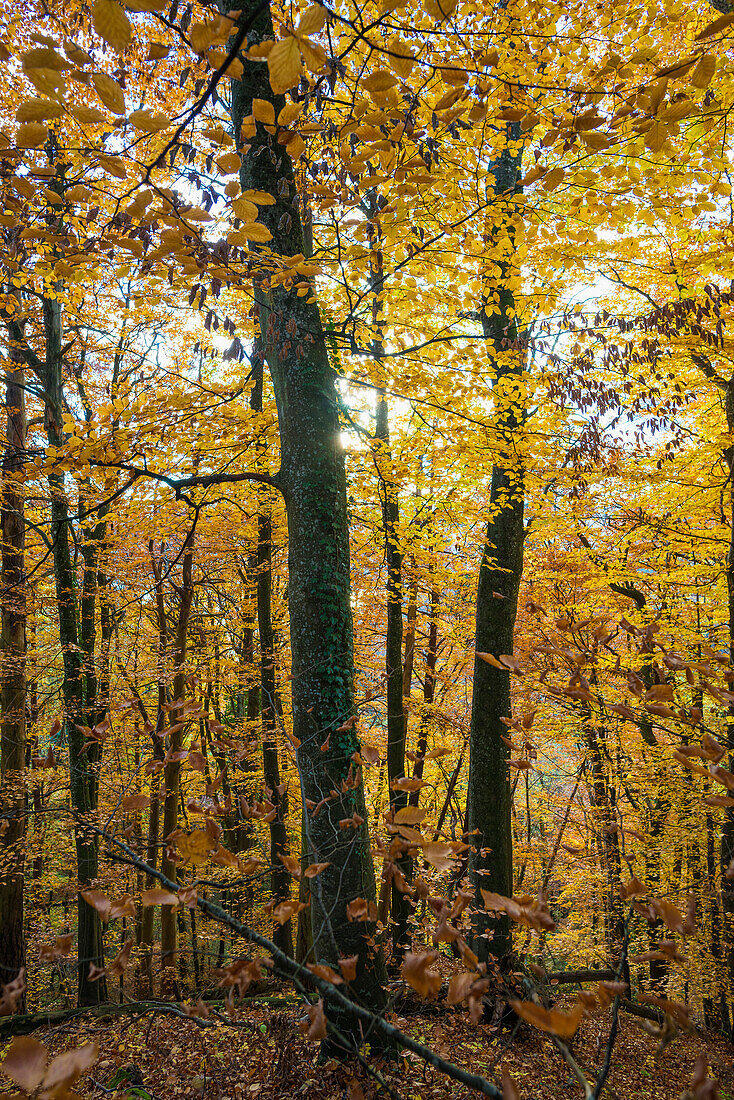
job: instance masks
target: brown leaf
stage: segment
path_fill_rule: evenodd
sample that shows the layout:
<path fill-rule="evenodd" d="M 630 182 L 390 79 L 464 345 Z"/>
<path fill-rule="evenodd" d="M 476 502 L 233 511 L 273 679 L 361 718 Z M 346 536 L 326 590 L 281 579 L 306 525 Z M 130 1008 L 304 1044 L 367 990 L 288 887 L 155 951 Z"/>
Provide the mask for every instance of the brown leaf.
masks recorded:
<path fill-rule="evenodd" d="M 283 925 L 300 911 L 306 907 L 304 903 L 300 903 L 295 899 L 291 899 L 281 903 L 273 908 L 272 913 L 275 920 L 281 925 Z"/>
<path fill-rule="evenodd" d="M 501 1081 L 502 1085 L 502 1094 L 503 1100 L 521 1100 L 519 1092 L 514 1082 L 507 1069 L 503 1068 Z"/>
<path fill-rule="evenodd" d="M 134 917 L 136 912 L 135 907 L 135 903 L 131 895 L 124 895 L 121 899 L 111 902 L 109 912 L 109 919 L 113 919 L 123 917 Z"/>
<path fill-rule="evenodd" d="M 321 874 L 330 864 L 329 862 L 324 862 L 322 863 L 315 863 L 308 866 L 303 873 L 306 878 L 311 879 Z"/>
<path fill-rule="evenodd" d="M 608 981 L 603 981 L 598 983 L 597 990 L 597 994 L 601 1007 L 604 1008 L 612 1002 L 616 996 L 624 996 L 628 991 L 628 986 L 626 982 Z"/>
<path fill-rule="evenodd" d="M 69 1085 L 83 1073 L 91 1069 L 97 1060 L 98 1054 L 98 1048 L 96 1042 L 79 1048 L 67 1051 L 57 1056 L 50 1064 L 43 1080 L 44 1091 L 50 1091 L 62 1085 Z"/>
<path fill-rule="evenodd" d="M 424 808 L 412 806 L 407 806 L 398 810 L 395 814 L 394 819 L 395 823 L 400 824 L 412 825 L 419 824 L 425 817 L 427 812 Z"/>
<path fill-rule="evenodd" d="M 540 1005 L 534 1003 L 511 1000 L 510 1005 L 521 1018 L 540 1030 L 557 1036 L 562 1039 L 571 1039 L 579 1027 L 583 1014 L 583 1007 L 578 1003 L 569 1014 L 553 1009 L 549 1010 Z"/>
<path fill-rule="evenodd" d="M 355 980 L 357 975 L 358 955 L 348 957 L 341 957 L 339 960 L 339 966 L 343 977 L 346 982 L 351 982 Z"/>
<path fill-rule="evenodd" d="M 307 1038 L 314 1040 L 321 1040 L 327 1038 L 326 1016 L 325 1018 L 323 999 L 319 999 L 316 1005 L 306 1007 L 309 1018 L 309 1024 L 306 1031 Z"/>
<path fill-rule="evenodd" d="M 108 897 L 101 891 L 94 889 L 83 889 L 80 892 L 85 901 L 100 914 L 103 920 L 108 920 L 112 903 Z"/>
<path fill-rule="evenodd" d="M 456 853 L 452 845 L 448 843 L 432 842 L 422 845 L 422 853 L 425 860 L 439 871 L 444 871 L 452 868 L 455 862 Z"/>
<path fill-rule="evenodd" d="M 307 964 L 307 969 L 317 977 L 334 985 L 343 984 L 344 979 L 335 971 L 329 966 L 325 964 L 312 964 Z"/>
<path fill-rule="evenodd" d="M 446 1001 L 450 1005 L 458 1004 L 466 998 L 475 980 L 475 975 L 467 971 L 463 971 L 454 975 L 450 980 Z"/>
<path fill-rule="evenodd" d="M 301 868 L 300 861 L 293 856 L 280 854 L 278 857 L 290 874 L 299 879 L 301 875 Z"/>
<path fill-rule="evenodd" d="M 122 800 L 121 806 L 124 811 L 137 811 L 147 808 L 150 804 L 150 797 L 143 794 L 136 794 L 125 796 Z"/>
<path fill-rule="evenodd" d="M 404 979 L 424 999 L 434 997 L 440 989 L 442 980 L 439 972 L 428 968 L 438 959 L 438 952 L 434 951 L 427 952 L 407 952 L 404 957 L 401 972 Z"/>
<path fill-rule="evenodd" d="M 670 930 L 676 932 L 682 932 L 684 923 L 682 915 L 676 906 L 664 899 L 653 899 L 650 903 L 650 907 Z"/>
<path fill-rule="evenodd" d="M 152 888 L 141 892 L 141 902 L 143 906 L 168 905 L 178 905 L 179 899 L 177 894 L 162 888 Z"/>
<path fill-rule="evenodd" d="M 347 916 L 349 921 L 377 921 L 377 907 L 375 903 L 362 898 L 356 898 L 346 906 Z"/>
<path fill-rule="evenodd" d="M 33 1092 L 40 1084 L 43 1079 L 47 1064 L 48 1054 L 45 1045 L 37 1040 L 30 1037 L 14 1037 L 4 1061 L 0 1067 L 0 1071 L 26 1092 Z"/>

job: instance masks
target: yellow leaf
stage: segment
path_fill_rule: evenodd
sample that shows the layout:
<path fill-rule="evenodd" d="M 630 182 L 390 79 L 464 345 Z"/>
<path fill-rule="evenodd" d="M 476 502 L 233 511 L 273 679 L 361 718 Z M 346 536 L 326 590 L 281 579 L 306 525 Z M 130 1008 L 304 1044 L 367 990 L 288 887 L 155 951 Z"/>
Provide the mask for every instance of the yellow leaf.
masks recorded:
<path fill-rule="evenodd" d="M 280 112 L 277 119 L 278 125 L 285 127 L 290 126 L 294 121 L 300 117 L 304 106 L 303 102 L 287 104 Z"/>
<path fill-rule="evenodd" d="M 17 122 L 34 122 L 59 118 L 63 113 L 63 106 L 57 102 L 41 98 L 33 98 L 22 103 L 16 113 Z"/>
<path fill-rule="evenodd" d="M 710 54 L 706 54 L 701 57 L 695 67 L 690 77 L 690 81 L 695 87 L 703 89 L 709 85 L 714 75 L 716 68 L 716 58 Z"/>
<path fill-rule="evenodd" d="M 101 167 L 107 172 L 123 180 L 127 178 L 127 174 L 124 163 L 120 157 L 116 156 L 110 156 L 98 154 L 98 160 Z"/>
<path fill-rule="evenodd" d="M 194 51 L 203 55 L 212 44 L 216 35 L 216 25 L 212 23 L 196 22 L 191 27 L 189 31 L 189 40 Z"/>
<path fill-rule="evenodd" d="M 451 86 L 463 86 L 467 83 L 469 75 L 467 71 L 456 67 L 444 67 L 440 70 L 443 82 Z"/>
<path fill-rule="evenodd" d="M 130 10 L 137 13 L 146 12 L 158 12 L 162 10 L 165 5 L 165 0 L 124 0 L 126 7 Z"/>
<path fill-rule="evenodd" d="M 301 53 L 297 39 L 291 35 L 275 43 L 268 53 L 267 62 L 271 87 L 274 94 L 282 94 L 294 87 L 299 82 L 302 70 Z"/>
<path fill-rule="evenodd" d="M 252 100 L 252 114 L 256 121 L 270 125 L 275 125 L 275 113 L 273 104 L 267 100 L 256 98 Z"/>
<path fill-rule="evenodd" d="M 318 44 L 306 38 L 298 40 L 300 47 L 304 64 L 309 71 L 313 73 L 320 73 L 324 68 L 326 61 L 326 54 L 322 47 Z"/>
<path fill-rule="evenodd" d="M 170 51 L 170 47 L 164 43 L 158 42 L 151 42 L 148 51 L 147 60 L 152 61 L 156 61 L 166 57 Z"/>
<path fill-rule="evenodd" d="M 286 147 L 291 158 L 294 161 L 298 159 L 306 149 L 305 143 L 299 134 L 295 133 L 290 135 Z"/>
<path fill-rule="evenodd" d="M 244 222 L 252 222 L 257 220 L 258 214 L 258 207 L 252 202 L 239 196 L 232 204 L 232 211 L 237 218 Z"/>
<path fill-rule="evenodd" d="M 242 230 L 248 240 L 253 242 L 262 243 L 272 240 L 272 234 L 268 228 L 260 223 L 252 222 L 243 225 Z"/>
<path fill-rule="evenodd" d="M 63 85 L 65 81 L 64 74 L 52 68 L 34 68 L 27 70 L 26 75 L 33 84 L 37 91 L 43 96 L 48 96 L 56 94 Z"/>
<path fill-rule="evenodd" d="M 177 839 L 176 846 L 183 859 L 195 865 L 206 863 L 209 855 L 218 845 L 205 830 L 194 830 L 191 834 L 184 835 Z"/>
<path fill-rule="evenodd" d="M 376 95 L 382 95 L 388 91 L 396 85 L 397 81 L 394 75 L 386 69 L 380 69 L 369 75 L 363 79 L 362 85 L 373 98 Z"/>
<path fill-rule="evenodd" d="M 183 218 L 189 222 L 207 222 L 213 220 L 212 216 L 208 211 L 201 207 L 195 206 L 182 209 L 181 213 Z"/>
<path fill-rule="evenodd" d="M 242 198 L 258 205 L 273 205 L 275 202 L 275 198 L 268 193 L 257 189 L 249 189 L 243 192 Z"/>
<path fill-rule="evenodd" d="M 543 187 L 549 191 L 555 189 L 562 181 L 564 177 L 565 171 L 562 166 L 557 165 L 551 169 L 544 177 L 543 182 Z"/>
<path fill-rule="evenodd" d="M 695 40 L 698 41 L 711 36 L 726 28 L 734 22 L 734 12 L 730 12 L 720 16 L 708 24 L 695 36 Z"/>
<path fill-rule="evenodd" d="M 222 173 L 226 175 L 232 174 L 238 172 L 241 166 L 241 161 L 239 156 L 233 152 L 221 154 L 216 161 L 217 165 Z"/>
<path fill-rule="evenodd" d="M 92 11 L 92 20 L 94 28 L 101 37 L 114 49 L 121 52 L 125 50 L 130 43 L 132 34 L 132 27 L 121 5 L 114 0 L 94 0 Z"/>
<path fill-rule="evenodd" d="M 28 122 L 22 124 L 18 129 L 16 136 L 16 145 L 20 148 L 36 148 L 43 144 L 48 136 L 48 132 L 47 127 L 37 122 Z"/>
<path fill-rule="evenodd" d="M 409 48 L 401 39 L 398 34 L 391 38 L 387 44 L 387 48 L 389 52 L 388 61 L 391 67 L 394 71 L 401 79 L 405 79 L 410 73 L 415 63 L 415 59 Z"/>
<path fill-rule="evenodd" d="M 668 127 L 659 121 L 655 121 L 645 135 L 645 145 L 654 153 L 660 152 L 668 136 Z"/>
<path fill-rule="evenodd" d="M 327 15 L 326 8 L 317 3 L 309 6 L 304 13 L 299 22 L 296 33 L 300 36 L 310 35 L 322 29 L 325 24 Z"/>
<path fill-rule="evenodd" d="M 433 18 L 438 21 L 441 21 L 453 14 L 456 8 L 458 0 L 422 0 L 422 5 L 425 11 Z"/>
<path fill-rule="evenodd" d="M 76 105 L 69 108 L 70 112 L 75 119 L 83 125 L 91 125 L 101 123 L 106 121 L 106 117 L 99 109 L 83 105 Z"/>
<path fill-rule="evenodd" d="M 87 52 L 71 41 L 64 41 L 64 49 L 67 56 L 72 63 L 77 66 L 82 67 L 92 62 L 92 58 Z"/>
<path fill-rule="evenodd" d="M 93 73 L 92 78 L 94 86 L 103 105 L 116 114 L 121 115 L 125 114 L 125 102 L 123 90 L 113 78 L 104 73 Z"/>
<path fill-rule="evenodd" d="M 167 127 L 170 121 L 167 115 L 160 112 L 152 112 L 147 109 L 142 109 L 131 113 L 128 117 L 128 121 L 137 128 L 147 133 L 153 134 Z"/>

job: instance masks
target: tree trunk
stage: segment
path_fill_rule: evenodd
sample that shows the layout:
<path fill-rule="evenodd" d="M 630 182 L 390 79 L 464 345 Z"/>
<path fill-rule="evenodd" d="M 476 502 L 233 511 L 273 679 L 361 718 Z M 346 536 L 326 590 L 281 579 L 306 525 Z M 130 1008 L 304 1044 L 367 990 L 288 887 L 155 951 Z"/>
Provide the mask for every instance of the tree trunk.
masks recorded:
<path fill-rule="evenodd" d="M 184 717 L 183 709 L 186 678 L 185 668 L 189 622 L 194 590 L 193 581 L 193 526 L 186 539 L 182 562 L 182 575 L 173 659 L 172 705 L 169 714 L 169 741 L 164 772 L 163 842 L 177 829 L 181 761 L 175 758 L 182 748 Z M 161 911 L 161 966 L 163 971 L 167 970 L 175 982 L 177 935 L 176 910 L 171 906 L 162 906 Z M 164 848 L 161 864 L 161 872 L 171 879 L 176 879 L 177 867 L 168 854 L 168 849 Z"/>
<path fill-rule="evenodd" d="M 26 693 L 25 492 L 25 448 L 26 444 L 25 375 L 22 356 L 11 346 L 9 351 L 5 393 L 7 424 L 6 444 L 3 458 L 2 525 L 2 726 L 0 738 L 0 818 L 5 827 L 0 833 L 0 986 L 12 982 L 25 969 L 24 896 L 25 838 L 27 825 L 25 779 L 26 730 L 25 725 Z M 18 1011 L 26 1012 L 25 991 L 18 1003 Z"/>
<path fill-rule="evenodd" d="M 293 733 L 298 743 L 297 759 L 303 794 L 308 806 L 307 842 L 310 859 L 330 864 L 313 882 L 312 911 L 315 957 L 335 967 L 340 956 L 358 956 L 357 977 L 351 988 L 361 1001 L 379 1012 L 385 1004 L 385 962 L 370 942 L 375 930 L 374 920 L 349 920 L 346 907 L 358 897 L 375 904 L 375 881 L 368 835 L 361 769 L 353 760 L 360 747 L 353 716 L 353 648 L 346 482 L 334 373 L 329 360 L 319 309 L 312 295 L 299 297 L 295 287 L 271 286 L 264 266 L 256 275 L 260 325 L 264 347 L 275 390 L 281 445 L 281 468 L 277 481 L 286 501 L 289 541 L 289 600 L 292 666 Z M 273 234 L 270 249 L 276 255 L 305 255 L 292 163 L 286 150 L 258 122 L 256 135 L 244 146 L 239 141 L 243 120 L 251 114 L 254 97 L 272 103 L 277 118 L 285 100 L 271 91 L 266 66 L 246 63 L 242 79 L 231 83 L 232 121 L 242 159 L 241 186 L 265 191 L 276 201 L 261 208 L 261 220 Z M 274 37 L 271 14 L 268 8 L 258 16 L 247 39 L 250 44 Z M 331 1018 L 353 1042 L 362 1042 L 354 1020 L 332 1011 Z M 248 0 L 239 19 L 248 21 L 256 5 Z"/>
<path fill-rule="evenodd" d="M 387 565 L 387 599 L 385 664 L 387 704 L 387 766 L 390 809 L 394 815 L 408 805 L 408 792 L 394 788 L 393 784 L 405 775 L 406 728 L 404 706 L 403 681 L 402 554 L 399 539 L 399 505 L 396 486 L 388 468 L 391 460 L 388 403 L 384 391 L 378 391 L 374 453 L 380 486 Z M 400 890 L 393 877 L 391 892 L 393 928 L 393 965 L 399 965 L 405 952 L 411 947 L 408 926 L 410 907 L 408 895 Z M 405 880 L 410 881 L 412 874 L 412 860 L 404 853 L 396 852 L 395 866 Z M 404 847 L 401 838 L 394 837 L 391 846 Z M 381 271 L 382 254 L 378 252 Z"/>
<path fill-rule="evenodd" d="M 722 826 L 720 850 L 721 892 L 729 988 L 727 992 L 728 1002 L 731 1006 L 734 989 L 734 807 L 725 808 Z M 730 540 L 726 562 L 726 572 L 728 608 L 729 644 L 729 667 L 734 670 L 734 447 L 728 447 L 724 453 L 728 465 L 730 490 L 729 501 L 731 507 L 730 530 Z M 725 407 L 729 434 L 734 433 L 734 378 L 728 382 L 725 397 Z M 728 711 L 728 739 L 730 747 L 734 742 L 734 704 L 730 704 Z M 734 752 L 729 752 L 728 769 L 734 768 Z M 732 1028 L 732 1037 L 734 1040 L 734 1006 L 730 1013 Z"/>
<path fill-rule="evenodd" d="M 270 836 L 271 889 L 274 905 L 282 904 L 290 898 L 290 874 L 280 857 L 288 854 L 287 834 L 285 820 L 287 812 L 287 797 L 281 791 L 277 736 L 275 653 L 272 620 L 272 533 L 271 506 L 267 487 L 258 485 L 257 610 L 260 645 L 261 700 L 263 775 L 269 798 L 275 808 L 275 816 L 269 824 Z M 263 413 L 263 355 L 260 341 L 256 341 L 252 356 L 254 381 L 250 404 L 253 411 Z M 276 921 L 273 928 L 273 942 L 291 958 L 293 954 L 292 923 L 290 919 L 282 924 Z"/>
<path fill-rule="evenodd" d="M 71 525 L 63 474 L 52 469 L 48 476 L 51 499 L 51 532 L 60 639 L 64 669 L 63 687 L 66 735 L 69 753 L 71 802 L 77 816 L 75 831 L 78 881 L 81 887 L 91 884 L 98 876 L 98 840 L 96 835 L 84 827 L 84 817 L 92 819 L 97 810 L 100 746 L 96 740 L 91 746 L 81 727 L 84 723 L 86 704 L 84 674 L 89 655 L 82 652 L 76 581 L 70 546 Z M 63 446 L 63 406 L 62 323 L 60 300 L 43 299 L 43 310 L 46 347 L 45 372 L 45 424 L 49 445 L 55 449 Z M 78 901 L 78 1001 L 80 1006 L 99 1004 L 108 998 L 105 977 L 94 981 L 89 980 L 90 965 L 102 969 L 105 965 L 101 922 L 98 912 L 79 895 Z"/>
<path fill-rule="evenodd" d="M 483 330 L 495 371 L 495 421 L 499 452 L 492 468 L 486 541 L 482 553 L 477 594 L 475 649 L 495 656 L 512 653 L 519 587 L 522 578 L 524 530 L 524 472 L 522 452 L 516 447 L 525 413 L 521 378 L 525 365 L 524 353 L 511 349 L 518 336 L 513 288 L 515 273 L 511 255 L 501 265 L 502 273 L 492 295 L 486 294 L 481 313 Z M 484 911 L 481 888 L 509 897 L 513 890 L 511 815 L 511 792 L 503 718 L 511 717 L 510 673 L 476 657 L 474 667 L 467 805 L 468 830 L 472 834 L 468 865 L 477 908 L 473 920 L 473 949 L 482 962 L 493 954 L 503 970 L 509 963 L 513 942 L 509 919 L 505 914 L 490 915 Z M 521 171 L 521 153 L 511 152 L 510 141 L 520 142 L 519 125 L 508 126 L 507 146 L 493 166 L 494 213 L 510 218 L 514 208 L 513 196 Z"/>

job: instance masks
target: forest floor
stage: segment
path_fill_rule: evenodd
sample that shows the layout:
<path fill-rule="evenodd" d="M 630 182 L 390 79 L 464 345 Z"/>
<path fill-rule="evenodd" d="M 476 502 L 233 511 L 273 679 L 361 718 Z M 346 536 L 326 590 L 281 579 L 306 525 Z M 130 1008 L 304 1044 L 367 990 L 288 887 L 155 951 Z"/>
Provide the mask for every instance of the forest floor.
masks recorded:
<path fill-rule="evenodd" d="M 120 1067 L 135 1066 L 142 1076 L 143 1088 L 128 1092 L 129 1100 L 272 1100 L 301 1097 L 311 1100 L 368 1100 L 389 1095 L 360 1067 L 318 1062 L 318 1043 L 305 1039 L 298 1027 L 304 1009 L 297 1004 L 246 1008 L 236 1013 L 237 1027 L 223 1025 L 201 1028 L 193 1021 L 159 1016 L 119 1018 L 111 1022 L 86 1018 L 34 1032 L 54 1053 L 95 1040 L 100 1049 L 96 1068 L 76 1086 L 84 1100 L 123 1099 L 127 1085 L 115 1090 L 111 1081 Z M 503 1068 L 510 1072 L 522 1100 L 556 1100 L 581 1096 L 580 1088 L 548 1037 L 525 1028 L 515 1035 L 500 1034 L 483 1025 L 472 1026 L 465 1012 L 448 1011 L 438 1016 L 391 1016 L 396 1025 L 450 1061 L 499 1083 Z M 623 1015 L 605 1095 L 615 1100 L 676 1100 L 687 1088 L 695 1058 L 704 1052 L 720 1085 L 720 1100 L 734 1100 L 734 1048 L 724 1040 L 695 1033 L 680 1035 L 657 1057 L 658 1042 L 641 1028 L 639 1021 Z M 416 1056 L 408 1055 L 395 1064 L 373 1063 L 399 1100 L 467 1100 L 480 1095 L 426 1067 Z M 608 1011 L 603 1017 L 585 1020 L 573 1042 L 574 1057 L 591 1075 L 603 1060 L 610 1019 Z"/>

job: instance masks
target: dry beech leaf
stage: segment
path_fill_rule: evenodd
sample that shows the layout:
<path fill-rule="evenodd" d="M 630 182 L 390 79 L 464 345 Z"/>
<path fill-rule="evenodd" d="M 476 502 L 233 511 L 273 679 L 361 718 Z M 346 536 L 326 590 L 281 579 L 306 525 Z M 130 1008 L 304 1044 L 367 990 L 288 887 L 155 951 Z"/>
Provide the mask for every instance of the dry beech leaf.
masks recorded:
<path fill-rule="evenodd" d="M 327 1029 L 323 1001 L 321 998 L 316 1005 L 306 1007 L 309 1019 L 308 1025 L 305 1029 L 307 1038 L 313 1040 L 324 1040 L 327 1036 Z"/>
<path fill-rule="evenodd" d="M 301 873 L 301 865 L 299 860 L 292 856 L 288 855 L 284 855 L 279 853 L 278 857 L 288 872 L 293 876 L 300 879 Z"/>
<path fill-rule="evenodd" d="M 299 82 L 302 69 L 301 53 L 298 41 L 293 35 L 289 36 L 275 43 L 268 53 L 267 60 L 271 87 L 274 94 L 282 94 L 294 87 Z"/>
<path fill-rule="evenodd" d="M 562 1039 L 571 1039 L 579 1027 L 584 1012 L 583 1005 L 576 1005 L 569 1014 L 553 1009 L 549 1010 L 540 1005 L 529 1002 L 510 1000 L 510 1005 L 521 1018 L 540 1030 L 557 1036 Z"/>
<path fill-rule="evenodd" d="M 321 874 L 325 869 L 331 865 L 328 861 L 321 863 L 314 863 L 305 868 L 303 873 L 306 878 L 311 879 Z"/>
<path fill-rule="evenodd" d="M 134 811 L 141 810 L 148 807 L 151 801 L 150 796 L 143 794 L 126 795 L 122 800 L 121 807 L 124 811 Z"/>
<path fill-rule="evenodd" d="M 115 114 L 121 115 L 125 114 L 125 102 L 124 93 L 120 85 L 111 77 L 104 73 L 92 73 L 92 81 L 102 104 Z"/>
<path fill-rule="evenodd" d="M 424 952 L 406 952 L 401 969 L 401 973 L 404 979 L 422 998 L 427 999 L 435 996 L 441 988 L 442 979 L 439 972 L 429 968 L 438 958 L 438 952 L 434 951 Z"/>
<path fill-rule="evenodd" d="M 374 901 L 367 901 L 365 898 L 356 898 L 348 904 L 346 908 L 348 921 L 373 921 L 377 920 L 377 907 Z"/>
<path fill-rule="evenodd" d="M 130 43 L 132 35 L 132 28 L 129 20 L 120 4 L 115 0 L 95 0 L 92 9 L 92 20 L 95 31 L 114 49 L 119 52 L 124 51 Z"/>
<path fill-rule="evenodd" d="M 508 1070 L 503 1067 L 501 1080 L 502 1088 L 502 1096 L 503 1100 L 521 1100 L 519 1092 Z"/>
<path fill-rule="evenodd" d="M 30 1037 L 14 1037 L 0 1069 L 5 1076 L 26 1092 L 31 1093 L 40 1085 L 45 1073 L 48 1057 L 48 1053 L 44 1044 Z"/>
<path fill-rule="evenodd" d="M 141 902 L 143 906 L 168 905 L 179 905 L 179 899 L 177 894 L 162 888 L 153 888 L 142 891 L 141 896 Z"/>
<path fill-rule="evenodd" d="M 347 957 L 341 957 L 339 960 L 339 965 L 342 976 L 346 982 L 351 982 L 355 980 L 357 975 L 358 955 Z"/>
<path fill-rule="evenodd" d="M 396 824 L 416 825 L 423 821 L 427 812 L 424 808 L 411 806 L 407 806 L 402 808 L 395 813 L 394 820 Z"/>

